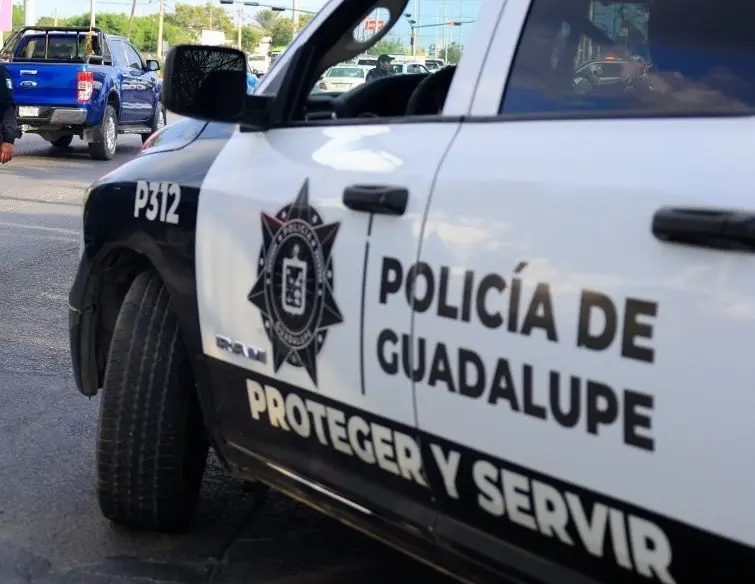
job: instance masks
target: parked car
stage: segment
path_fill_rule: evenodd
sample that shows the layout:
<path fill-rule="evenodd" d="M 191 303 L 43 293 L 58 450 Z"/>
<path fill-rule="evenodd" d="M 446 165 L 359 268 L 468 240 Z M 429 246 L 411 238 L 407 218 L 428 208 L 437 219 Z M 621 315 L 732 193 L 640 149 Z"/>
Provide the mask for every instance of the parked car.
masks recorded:
<path fill-rule="evenodd" d="M 426 59 L 424 63 L 428 70 L 432 72 L 433 71 L 437 71 L 445 66 L 445 61 L 442 59 Z"/>
<path fill-rule="evenodd" d="M 320 90 L 325 91 L 347 91 L 365 82 L 368 68 L 360 66 L 338 66 L 328 69 L 317 84 Z"/>
<path fill-rule="evenodd" d="M 77 27 L 54 27 L 35 26 L 21 28 L 10 36 L 0 52 L 0 58 L 11 75 L 17 106 L 18 121 L 22 133 L 36 133 L 57 147 L 68 147 L 76 135 L 87 142 L 92 159 L 109 160 L 115 156 L 118 134 L 140 134 L 144 141 L 153 132 L 165 125 L 165 110 L 159 100 L 163 81 L 156 73 L 160 67 L 158 60 L 143 59 L 138 50 L 126 39 L 105 33 L 99 28 Z"/>
<path fill-rule="evenodd" d="M 420 63 L 410 62 L 401 62 L 397 63 L 395 61 L 392 65 L 393 70 L 395 74 L 429 73 L 428 68 L 424 65 Z"/>

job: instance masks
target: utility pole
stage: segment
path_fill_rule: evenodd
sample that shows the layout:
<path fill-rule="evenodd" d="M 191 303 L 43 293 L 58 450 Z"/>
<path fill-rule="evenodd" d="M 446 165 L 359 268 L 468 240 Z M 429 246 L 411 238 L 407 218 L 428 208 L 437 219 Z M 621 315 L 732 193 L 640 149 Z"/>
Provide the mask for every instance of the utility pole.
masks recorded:
<path fill-rule="evenodd" d="M 24 0 L 24 26 L 34 26 L 36 23 L 35 11 L 36 5 L 36 0 Z"/>
<path fill-rule="evenodd" d="M 55 6 L 54 19 L 54 26 L 57 26 L 58 24 L 59 6 L 57 5 Z"/>
<path fill-rule="evenodd" d="M 133 21 L 135 15 L 135 11 L 137 3 L 137 0 L 133 0 L 132 3 L 131 10 L 128 27 L 127 34 L 127 39 L 130 40 L 131 38 L 132 27 Z"/>
<path fill-rule="evenodd" d="M 242 29 L 243 19 L 242 21 L 243 13 L 243 3 L 238 1 L 237 6 L 237 17 L 238 21 L 237 26 L 237 47 L 240 51 L 242 48 Z"/>
<path fill-rule="evenodd" d="M 159 60 L 163 58 L 163 36 L 164 14 L 164 0 L 160 0 L 159 3 L 158 26 L 158 35 L 157 40 L 158 44 L 157 49 L 157 55 Z"/>
<path fill-rule="evenodd" d="M 293 0 L 292 16 L 293 30 L 295 34 L 298 30 L 299 18 L 299 0 Z"/>
<path fill-rule="evenodd" d="M 90 29 L 95 27 L 95 0 L 90 0 Z"/>
<path fill-rule="evenodd" d="M 442 27 L 443 31 L 443 39 L 444 61 L 448 65 L 447 58 L 447 50 L 448 46 L 447 35 L 447 26 L 445 25 Z M 447 22 L 447 17 L 446 4 L 445 0 L 443 0 L 442 7 L 442 22 L 445 23 Z"/>

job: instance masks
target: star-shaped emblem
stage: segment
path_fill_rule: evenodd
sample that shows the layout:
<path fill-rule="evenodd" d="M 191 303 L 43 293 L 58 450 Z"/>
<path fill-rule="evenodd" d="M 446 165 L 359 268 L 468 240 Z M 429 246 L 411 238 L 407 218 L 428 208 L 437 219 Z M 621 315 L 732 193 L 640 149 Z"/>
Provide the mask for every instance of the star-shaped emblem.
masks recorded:
<path fill-rule="evenodd" d="M 257 281 L 247 297 L 261 312 L 266 333 L 272 344 L 272 354 L 275 373 L 286 362 L 294 366 L 304 368 L 317 387 L 317 356 L 324 344 L 329 327 L 341 323 L 343 319 L 333 294 L 334 273 L 331 254 L 340 223 L 325 224 L 321 216 L 309 203 L 308 180 L 305 180 L 295 201 L 279 210 L 274 216 L 261 212 L 262 244 L 258 260 Z"/>

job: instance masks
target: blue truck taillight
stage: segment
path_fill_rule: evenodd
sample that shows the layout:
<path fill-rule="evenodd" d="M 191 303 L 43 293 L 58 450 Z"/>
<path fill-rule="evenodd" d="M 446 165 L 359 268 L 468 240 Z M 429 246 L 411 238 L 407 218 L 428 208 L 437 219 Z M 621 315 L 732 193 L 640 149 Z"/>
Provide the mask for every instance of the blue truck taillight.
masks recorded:
<path fill-rule="evenodd" d="M 77 102 L 80 104 L 85 104 L 90 102 L 92 97 L 94 84 L 93 81 L 93 73 L 90 71 L 77 71 Z"/>

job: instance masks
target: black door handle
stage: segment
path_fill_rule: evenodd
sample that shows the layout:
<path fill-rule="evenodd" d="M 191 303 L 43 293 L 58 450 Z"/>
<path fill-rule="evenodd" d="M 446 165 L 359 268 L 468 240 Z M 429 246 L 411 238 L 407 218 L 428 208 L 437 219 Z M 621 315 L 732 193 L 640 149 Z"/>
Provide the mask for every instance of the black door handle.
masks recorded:
<path fill-rule="evenodd" d="M 406 209 L 408 200 L 408 190 L 403 187 L 368 185 L 353 185 L 345 188 L 343 198 L 344 205 L 352 210 L 385 215 L 403 215 Z"/>
<path fill-rule="evenodd" d="M 662 208 L 655 213 L 652 225 L 652 233 L 658 240 L 698 246 L 721 249 L 733 249 L 755 251 L 755 214 L 728 210 L 684 208 Z"/>

